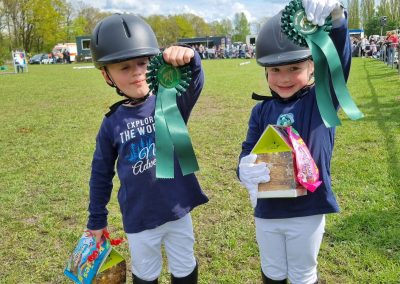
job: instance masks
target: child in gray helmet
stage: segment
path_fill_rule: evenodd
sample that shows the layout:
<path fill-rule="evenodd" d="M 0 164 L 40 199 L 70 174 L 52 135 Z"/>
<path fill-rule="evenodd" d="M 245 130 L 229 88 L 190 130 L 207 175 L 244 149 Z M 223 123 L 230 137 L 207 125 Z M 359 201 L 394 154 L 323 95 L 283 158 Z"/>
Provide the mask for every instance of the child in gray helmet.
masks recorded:
<path fill-rule="evenodd" d="M 317 258 L 325 229 L 325 214 L 339 212 L 339 207 L 331 187 L 330 166 L 336 128 L 326 128 L 319 112 L 316 100 L 316 94 L 313 79 L 314 66 L 310 50 L 296 45 L 285 35 L 281 32 L 281 11 L 264 24 L 259 33 L 256 43 L 256 56 L 258 64 L 264 67 L 267 80 L 272 96 L 255 106 L 252 110 L 246 139 L 243 143 L 238 170 L 239 179 L 248 191 L 254 211 L 257 241 L 259 248 L 263 283 L 286 283 L 305 284 L 318 283 L 317 268 Z M 298 132 L 308 147 L 312 157 L 317 165 L 322 183 L 315 192 L 310 192 L 306 195 L 295 198 L 269 198 L 257 199 L 258 184 L 270 181 L 269 169 L 267 163 L 256 163 L 257 156 L 250 153 L 268 124 L 279 124 L 286 126 L 292 125 Z M 351 50 L 348 33 L 346 16 L 340 3 L 335 0 L 303 0 L 302 3 L 308 20 L 315 25 L 322 25 L 330 14 L 333 20 L 333 26 L 329 35 L 335 45 L 341 61 L 346 81 L 350 70 Z M 333 97 L 334 106 L 338 109 L 338 101 Z"/>
<path fill-rule="evenodd" d="M 156 38 L 150 26 L 137 16 L 126 14 L 115 14 L 102 20 L 96 25 L 91 38 L 91 48 L 94 65 L 100 70 L 107 84 L 115 88 L 125 100 L 115 104 L 103 120 L 96 139 L 96 148 L 93 156 L 90 183 L 90 195 L 88 229 L 100 240 L 104 230 L 107 226 L 107 208 L 113 186 L 112 181 L 116 169 L 121 185 L 118 192 L 118 199 L 122 215 L 123 224 L 130 247 L 133 278 L 133 283 L 157 283 L 162 267 L 161 245 L 164 245 L 168 261 L 168 267 L 171 274 L 171 283 L 197 283 L 197 264 L 194 254 L 194 235 L 190 213 L 195 207 L 208 201 L 194 174 L 182 175 L 179 164 L 175 158 L 175 177 L 171 179 L 156 179 L 155 124 L 154 118 L 156 97 L 150 90 L 146 80 L 146 74 L 149 58 L 158 54 L 159 50 Z M 203 87 L 204 77 L 199 56 L 193 49 L 181 46 L 172 46 L 163 51 L 163 57 L 166 62 L 175 66 L 189 65 L 192 73 L 192 79 L 186 92 L 177 98 L 177 105 L 185 122 L 187 121 Z"/>

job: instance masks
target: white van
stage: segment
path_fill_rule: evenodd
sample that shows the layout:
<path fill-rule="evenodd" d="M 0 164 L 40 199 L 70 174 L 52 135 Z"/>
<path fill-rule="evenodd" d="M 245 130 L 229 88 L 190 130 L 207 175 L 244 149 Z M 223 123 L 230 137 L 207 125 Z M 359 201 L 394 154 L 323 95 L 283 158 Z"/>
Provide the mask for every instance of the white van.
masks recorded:
<path fill-rule="evenodd" d="M 70 54 L 70 61 L 73 62 L 75 61 L 77 53 L 77 47 L 76 43 L 62 43 L 55 45 L 53 49 L 53 53 L 56 57 L 61 58 L 62 58 L 62 53 L 67 49 Z"/>

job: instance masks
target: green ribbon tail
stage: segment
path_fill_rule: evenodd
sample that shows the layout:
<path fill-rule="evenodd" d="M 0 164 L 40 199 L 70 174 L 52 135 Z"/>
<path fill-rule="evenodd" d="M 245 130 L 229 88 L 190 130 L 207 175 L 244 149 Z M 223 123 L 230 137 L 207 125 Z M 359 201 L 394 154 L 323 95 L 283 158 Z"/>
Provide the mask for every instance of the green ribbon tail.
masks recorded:
<path fill-rule="evenodd" d="M 168 128 L 178 159 L 183 175 L 191 174 L 199 170 L 199 168 L 189 134 L 185 123 L 177 106 L 176 101 L 176 96 L 177 92 L 176 89 L 167 89 L 160 85 L 159 88 L 159 95 L 161 94 L 164 115 L 167 123 Z"/>
<path fill-rule="evenodd" d="M 174 178 L 174 148 L 163 112 L 162 97 L 161 93 L 159 93 L 156 100 L 155 117 L 155 124 L 156 132 L 155 130 L 156 158 L 156 178 Z"/>
<path fill-rule="evenodd" d="M 320 48 L 311 41 L 306 38 L 307 43 L 311 50 L 315 68 L 314 67 L 314 71 L 316 94 L 317 104 L 323 121 L 326 127 L 333 127 L 341 125 L 340 119 L 338 117 L 336 109 L 334 107 L 330 93 L 329 82 L 329 76 L 327 68 L 318 68 L 318 66 L 327 66 L 325 57 Z"/>
<path fill-rule="evenodd" d="M 358 108 L 352 99 L 347 88 L 345 80 L 341 63 L 336 49 L 328 34 L 323 31 L 317 32 L 308 36 L 308 40 L 312 41 L 322 52 L 326 58 L 331 76 L 332 83 L 335 93 L 340 105 L 345 113 L 350 119 L 355 120 L 362 118 L 364 116 Z M 317 66 L 318 69 L 318 65 L 314 65 Z"/>

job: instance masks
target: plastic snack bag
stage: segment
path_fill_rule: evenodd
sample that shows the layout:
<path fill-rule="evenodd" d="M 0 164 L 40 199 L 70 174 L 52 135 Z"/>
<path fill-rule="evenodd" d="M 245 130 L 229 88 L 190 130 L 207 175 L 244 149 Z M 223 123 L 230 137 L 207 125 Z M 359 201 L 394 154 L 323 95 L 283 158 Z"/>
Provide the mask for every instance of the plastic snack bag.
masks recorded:
<path fill-rule="evenodd" d="M 126 273 L 126 266 L 125 261 L 122 256 L 117 253 L 112 247 L 112 245 L 118 245 L 124 240 L 120 239 L 110 239 L 108 231 L 104 231 L 101 242 L 96 243 L 95 237 L 87 230 L 85 230 L 67 263 L 64 274 L 75 282 L 79 284 L 102 283 L 101 278 L 106 278 L 110 280 L 104 283 L 125 283 Z M 112 276 L 118 272 L 118 276 L 116 277 Z M 96 277 L 100 275 L 102 277 Z"/>
<path fill-rule="evenodd" d="M 313 192 L 317 189 L 322 182 L 319 179 L 319 171 L 306 145 L 296 130 L 290 126 L 286 128 L 288 136 L 293 148 L 295 164 L 295 173 L 297 182 L 307 189 L 308 191 Z"/>

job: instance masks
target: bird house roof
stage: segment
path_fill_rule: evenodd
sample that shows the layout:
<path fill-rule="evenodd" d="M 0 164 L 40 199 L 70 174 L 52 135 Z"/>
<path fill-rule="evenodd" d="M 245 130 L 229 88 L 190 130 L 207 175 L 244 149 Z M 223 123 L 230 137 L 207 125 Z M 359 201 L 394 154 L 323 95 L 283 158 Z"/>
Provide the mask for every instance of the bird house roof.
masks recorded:
<path fill-rule="evenodd" d="M 284 126 L 272 125 L 268 125 L 257 142 L 253 149 L 251 153 L 256 154 L 270 153 L 279 152 L 291 152 L 293 150 L 286 131 Z"/>

